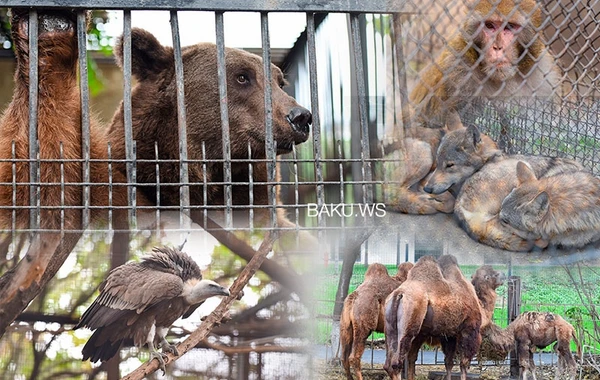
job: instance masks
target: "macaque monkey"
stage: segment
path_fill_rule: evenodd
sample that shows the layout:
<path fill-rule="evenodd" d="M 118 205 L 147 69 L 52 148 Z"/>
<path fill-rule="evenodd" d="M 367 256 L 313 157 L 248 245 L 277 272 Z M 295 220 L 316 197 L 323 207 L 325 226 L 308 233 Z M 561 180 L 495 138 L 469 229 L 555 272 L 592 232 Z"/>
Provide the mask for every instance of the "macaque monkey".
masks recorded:
<path fill-rule="evenodd" d="M 471 97 L 503 98 L 524 97 L 551 97 L 558 87 L 559 75 L 553 58 L 549 53 L 541 37 L 542 21 L 541 6 L 533 0 L 474 0 L 475 2 L 469 11 L 460 33 L 450 41 L 435 63 L 424 70 L 420 77 L 420 81 L 410 95 L 411 104 L 415 107 L 416 121 L 423 126 L 436 128 L 446 126 L 451 131 L 462 126 L 459 118 L 452 114 L 461 110 Z"/>
<path fill-rule="evenodd" d="M 433 195 L 423 191 L 423 185 L 435 168 L 435 157 L 441 133 L 463 127 L 459 113 L 473 99 L 477 97 L 510 99 L 516 97 L 534 97 L 550 98 L 559 86 L 559 74 L 553 58 L 549 53 L 541 37 L 542 17 L 541 7 L 533 0 L 474 0 L 459 34 L 450 40 L 436 61 L 420 74 L 420 80 L 410 94 L 412 127 L 406 130 L 403 141 L 402 158 L 392 174 L 396 184 L 388 186 L 387 197 L 390 209 L 404 213 L 429 214 L 439 212 L 452 213 L 454 196 L 446 193 Z M 423 130 L 432 128 L 440 133 L 433 138 Z"/>

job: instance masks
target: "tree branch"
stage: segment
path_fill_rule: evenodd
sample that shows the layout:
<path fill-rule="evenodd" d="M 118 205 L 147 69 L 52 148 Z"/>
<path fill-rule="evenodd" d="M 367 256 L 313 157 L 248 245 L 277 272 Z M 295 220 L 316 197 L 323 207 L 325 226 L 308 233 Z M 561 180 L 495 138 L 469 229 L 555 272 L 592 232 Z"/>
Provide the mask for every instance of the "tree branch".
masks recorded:
<path fill-rule="evenodd" d="M 226 231 L 218 224 L 210 218 L 205 216 L 201 210 L 192 210 L 190 217 L 196 223 L 206 230 L 222 244 L 239 256 L 247 261 L 251 261 L 255 251 L 243 241 L 230 232 Z M 306 298 L 299 275 L 290 269 L 283 266 L 271 260 L 266 259 L 261 267 L 262 271 L 267 274 L 270 278 L 296 293 L 301 297 Z"/>
<path fill-rule="evenodd" d="M 271 251 L 273 244 L 277 238 L 277 232 L 271 233 L 268 232 L 265 237 L 258 251 L 254 251 L 251 247 L 242 242 L 246 246 L 245 250 L 254 252 L 254 254 L 230 288 L 230 296 L 222 300 L 218 307 L 212 312 L 188 338 L 177 346 L 177 350 L 181 355 L 177 357 L 170 352 L 165 359 L 165 364 L 169 364 L 177 359 L 193 348 L 200 342 L 206 338 L 215 325 L 221 321 L 223 317 L 250 279 L 264 262 L 267 254 Z M 154 359 L 143 364 L 128 375 L 122 378 L 124 380 L 140 380 L 159 369 L 159 361 Z"/>

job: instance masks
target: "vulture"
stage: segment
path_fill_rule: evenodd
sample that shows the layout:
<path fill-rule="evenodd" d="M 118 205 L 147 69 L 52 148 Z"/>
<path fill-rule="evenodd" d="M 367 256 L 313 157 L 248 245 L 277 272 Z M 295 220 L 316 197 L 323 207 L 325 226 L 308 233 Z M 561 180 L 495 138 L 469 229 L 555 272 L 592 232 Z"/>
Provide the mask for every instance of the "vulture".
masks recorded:
<path fill-rule="evenodd" d="M 100 286 L 100 294 L 83 314 L 75 328 L 87 327 L 95 331 L 83 348 L 83 360 L 89 359 L 93 362 L 108 360 L 118 353 L 121 347 L 134 345 L 140 347 L 147 343 L 152 359 L 156 357 L 165 373 L 164 351 L 179 355 L 174 345 L 170 345 L 165 337 L 170 326 L 180 317 L 187 318 L 206 299 L 215 296 L 229 296 L 229 291 L 212 280 L 203 280 L 199 266 L 186 254 L 178 250 L 166 247 L 155 247 L 150 255 L 145 257 L 139 262 L 130 262 L 114 268 Z M 159 353 L 154 346 L 159 343 L 163 353 Z"/>

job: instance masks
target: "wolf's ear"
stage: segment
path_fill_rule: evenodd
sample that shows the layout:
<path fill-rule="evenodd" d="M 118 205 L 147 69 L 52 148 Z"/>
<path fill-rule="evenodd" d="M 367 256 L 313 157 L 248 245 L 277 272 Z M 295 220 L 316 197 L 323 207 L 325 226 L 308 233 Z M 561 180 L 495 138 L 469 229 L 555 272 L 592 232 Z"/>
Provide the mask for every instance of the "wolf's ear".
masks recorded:
<path fill-rule="evenodd" d="M 172 48 L 161 45 L 154 35 L 147 31 L 139 28 L 133 28 L 131 31 L 131 53 L 132 59 L 131 66 L 132 74 L 139 80 L 143 80 L 147 78 L 156 76 L 174 65 L 173 51 Z M 117 59 L 117 63 L 122 69 L 123 65 L 123 36 L 121 36 L 117 42 L 115 49 L 115 55 Z"/>
<path fill-rule="evenodd" d="M 477 127 L 471 124 L 466 127 L 466 136 L 467 142 L 473 145 L 473 147 L 477 147 L 482 141 L 481 136 L 481 134 Z"/>
<path fill-rule="evenodd" d="M 548 212 L 549 206 L 549 198 L 548 194 L 544 191 L 539 194 L 531 201 L 536 215 L 536 217 L 538 220 L 542 218 Z"/>
<path fill-rule="evenodd" d="M 524 183 L 537 180 L 536 176 L 532 168 L 526 163 L 520 160 L 517 164 L 517 176 L 518 184 L 520 185 Z"/>

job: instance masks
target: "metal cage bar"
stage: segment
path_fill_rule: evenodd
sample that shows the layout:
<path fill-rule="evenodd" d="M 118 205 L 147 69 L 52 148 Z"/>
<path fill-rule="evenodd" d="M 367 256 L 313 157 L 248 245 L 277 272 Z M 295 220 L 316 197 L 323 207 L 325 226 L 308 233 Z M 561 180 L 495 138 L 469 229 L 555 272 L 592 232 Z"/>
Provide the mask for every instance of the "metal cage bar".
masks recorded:
<path fill-rule="evenodd" d="M 226 184 L 224 188 L 225 216 L 225 224 L 227 228 L 232 228 L 232 189 L 231 182 L 232 178 L 231 167 L 231 149 L 227 89 L 227 78 L 224 36 L 224 16 L 223 12 L 215 12 L 215 19 L 217 54 L 217 70 L 219 90 L 220 108 L 222 135 L 223 173 L 223 179 Z"/>
<path fill-rule="evenodd" d="M 180 181 L 182 184 L 179 189 L 180 195 L 180 226 L 186 230 L 190 229 L 188 216 L 190 212 L 190 192 L 188 166 L 188 150 L 187 127 L 185 98 L 184 79 L 184 72 L 177 11 L 170 11 L 170 17 L 171 29 L 173 41 L 175 70 L 176 85 L 177 91 L 177 112 L 180 165 Z"/>
<path fill-rule="evenodd" d="M 39 171 L 39 152 L 38 129 L 38 106 L 39 102 L 38 95 L 38 62 L 39 58 L 38 51 L 38 12 L 34 9 L 29 12 L 29 22 L 28 26 L 29 36 L 29 161 L 29 173 L 31 185 L 29 190 L 30 194 L 29 201 L 30 207 L 30 227 L 33 231 L 40 226 L 39 184 L 40 180 Z"/>
<path fill-rule="evenodd" d="M 135 176 L 135 155 L 134 140 L 132 128 L 132 102 L 131 98 L 132 86 L 132 52 L 131 29 L 131 10 L 124 10 L 123 19 L 124 30 L 123 33 L 123 65 L 124 93 L 123 102 L 126 163 L 128 203 L 130 207 L 128 213 L 130 225 L 135 229 L 136 221 L 136 192 L 135 185 L 136 181 Z"/>

